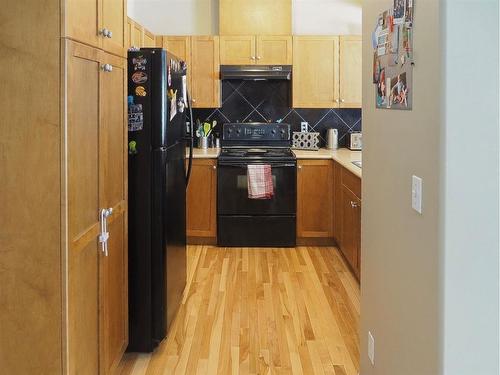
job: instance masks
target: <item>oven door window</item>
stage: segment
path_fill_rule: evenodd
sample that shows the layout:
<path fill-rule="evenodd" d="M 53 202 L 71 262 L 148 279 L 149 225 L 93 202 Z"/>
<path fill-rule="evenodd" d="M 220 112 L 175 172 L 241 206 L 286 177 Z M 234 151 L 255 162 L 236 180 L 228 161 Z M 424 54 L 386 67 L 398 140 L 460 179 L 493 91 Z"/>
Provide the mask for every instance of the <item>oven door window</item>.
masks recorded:
<path fill-rule="evenodd" d="M 285 165 L 272 166 L 272 172 L 274 188 L 274 196 L 270 199 L 248 199 L 247 174 L 247 166 L 243 164 L 241 165 L 219 165 L 218 170 L 218 214 L 223 215 L 284 215 L 295 214 L 296 210 L 296 166 Z"/>

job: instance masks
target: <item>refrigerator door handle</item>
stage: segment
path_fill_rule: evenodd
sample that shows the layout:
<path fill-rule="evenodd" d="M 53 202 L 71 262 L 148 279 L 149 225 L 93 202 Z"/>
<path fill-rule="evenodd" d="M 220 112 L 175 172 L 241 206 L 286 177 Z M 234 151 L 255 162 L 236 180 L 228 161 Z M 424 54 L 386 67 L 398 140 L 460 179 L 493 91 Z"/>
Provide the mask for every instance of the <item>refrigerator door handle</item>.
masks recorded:
<path fill-rule="evenodd" d="M 186 187 L 189 183 L 192 169 L 193 154 L 194 140 L 194 125 L 193 121 L 192 100 L 189 91 L 185 90 L 187 91 L 188 104 L 189 106 L 190 120 L 190 126 L 189 147 L 189 154 L 188 167 L 186 177 Z"/>

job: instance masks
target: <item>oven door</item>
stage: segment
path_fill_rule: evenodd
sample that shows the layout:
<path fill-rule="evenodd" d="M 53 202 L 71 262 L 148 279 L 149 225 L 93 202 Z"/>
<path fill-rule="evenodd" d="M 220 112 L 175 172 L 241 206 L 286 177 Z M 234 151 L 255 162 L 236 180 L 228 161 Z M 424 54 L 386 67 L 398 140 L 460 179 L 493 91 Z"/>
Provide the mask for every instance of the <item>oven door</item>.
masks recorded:
<path fill-rule="evenodd" d="M 252 163 L 244 162 L 231 162 L 219 160 L 218 167 L 218 183 L 217 187 L 218 195 L 217 199 L 218 215 L 295 215 L 296 211 L 296 162 L 292 161 L 284 162 L 267 162 L 263 161 L 255 164 L 267 164 L 271 165 L 274 188 L 274 196 L 270 199 L 248 199 L 247 174 L 247 165 Z"/>

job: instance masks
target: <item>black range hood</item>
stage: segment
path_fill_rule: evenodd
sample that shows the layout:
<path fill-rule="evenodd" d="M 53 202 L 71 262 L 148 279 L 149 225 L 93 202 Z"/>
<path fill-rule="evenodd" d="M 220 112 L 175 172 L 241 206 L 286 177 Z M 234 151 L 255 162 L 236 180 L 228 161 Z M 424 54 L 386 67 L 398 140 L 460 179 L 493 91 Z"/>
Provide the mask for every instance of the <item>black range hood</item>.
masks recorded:
<path fill-rule="evenodd" d="M 222 65 L 220 68 L 220 76 L 222 80 L 291 80 L 292 72 L 292 65 Z"/>

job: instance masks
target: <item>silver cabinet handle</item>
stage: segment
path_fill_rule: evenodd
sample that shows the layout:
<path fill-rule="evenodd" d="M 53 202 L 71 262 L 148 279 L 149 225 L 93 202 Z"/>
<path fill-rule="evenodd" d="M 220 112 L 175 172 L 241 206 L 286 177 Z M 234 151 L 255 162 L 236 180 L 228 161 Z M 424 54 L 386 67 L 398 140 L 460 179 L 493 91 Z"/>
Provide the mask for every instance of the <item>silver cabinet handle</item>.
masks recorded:
<path fill-rule="evenodd" d="M 192 98 L 191 100 L 194 104 L 196 101 L 196 99 Z"/>
<path fill-rule="evenodd" d="M 99 243 L 101 243 L 102 249 L 102 251 L 106 257 L 109 255 L 108 251 L 108 247 L 109 233 L 107 227 L 107 218 L 112 215 L 113 211 L 113 208 L 108 208 L 106 209 L 102 209 L 100 212 L 100 216 L 99 220 L 100 222 L 100 226 Z"/>
<path fill-rule="evenodd" d="M 251 60 L 255 60 L 257 58 L 255 56 L 251 56 L 250 58 Z"/>
<path fill-rule="evenodd" d="M 302 166 L 298 166 L 298 169 L 302 169 Z"/>
<path fill-rule="evenodd" d="M 343 99 L 341 99 L 340 102 L 343 103 L 346 101 Z"/>
<path fill-rule="evenodd" d="M 217 168 L 216 164 L 215 166 L 214 164 L 213 169 L 216 170 Z"/>
<path fill-rule="evenodd" d="M 108 30 L 108 32 L 106 36 L 106 37 L 111 39 L 113 34 L 111 30 Z"/>
<path fill-rule="evenodd" d="M 111 64 L 103 64 L 101 67 L 101 69 L 105 72 L 112 72 L 113 68 Z"/>
<path fill-rule="evenodd" d="M 339 103 L 339 99 L 335 99 L 335 103 Z"/>
<path fill-rule="evenodd" d="M 112 35 L 111 31 L 106 28 L 102 28 L 104 29 L 99 30 L 99 34 L 103 36 L 104 37 L 111 38 L 110 34 L 111 35 Z"/>
<path fill-rule="evenodd" d="M 257 60 L 261 60 L 261 56 L 257 56 Z"/>
<path fill-rule="evenodd" d="M 356 208 L 359 207 L 358 203 L 354 201 L 350 201 L 351 206 L 352 208 Z"/>

